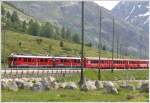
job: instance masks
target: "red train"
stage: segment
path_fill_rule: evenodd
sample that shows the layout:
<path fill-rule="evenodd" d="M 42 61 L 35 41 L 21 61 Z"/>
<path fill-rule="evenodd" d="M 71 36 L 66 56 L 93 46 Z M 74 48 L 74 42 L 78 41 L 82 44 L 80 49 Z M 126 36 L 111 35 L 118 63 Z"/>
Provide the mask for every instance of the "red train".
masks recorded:
<path fill-rule="evenodd" d="M 81 66 L 81 62 L 80 57 L 61 57 L 43 56 L 36 56 L 18 55 L 12 55 L 8 57 L 8 64 L 10 68 L 15 67 L 33 67 L 33 68 L 36 67 L 54 68 L 58 67 L 60 68 L 67 67 L 72 68 L 79 67 Z M 84 59 L 84 67 L 87 68 L 96 68 L 100 67 L 102 69 L 109 69 L 113 67 L 113 68 L 118 69 L 122 69 L 126 68 L 133 69 L 137 69 L 148 68 L 149 61 L 148 60 L 140 59 L 114 59 L 112 62 L 111 58 L 101 58 L 100 63 L 99 65 L 99 59 L 97 58 L 91 57 L 87 57 L 85 58 Z"/>

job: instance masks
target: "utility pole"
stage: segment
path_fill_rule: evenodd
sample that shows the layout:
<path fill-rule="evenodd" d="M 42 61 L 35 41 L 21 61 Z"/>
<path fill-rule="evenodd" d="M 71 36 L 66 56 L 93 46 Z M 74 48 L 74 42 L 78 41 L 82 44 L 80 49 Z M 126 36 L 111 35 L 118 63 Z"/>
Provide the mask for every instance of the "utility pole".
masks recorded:
<path fill-rule="evenodd" d="M 147 55 L 146 50 L 146 46 L 144 46 L 145 55 L 144 56 L 146 60 L 147 56 L 146 53 Z"/>
<path fill-rule="evenodd" d="M 120 40 L 119 42 L 120 36 L 118 32 L 117 41 L 117 58 L 119 58 L 119 46 Z"/>
<path fill-rule="evenodd" d="M 120 58 L 123 58 L 123 44 L 121 42 L 120 47 Z"/>
<path fill-rule="evenodd" d="M 99 32 L 99 47 L 98 45 L 99 51 L 99 60 L 98 64 L 99 62 L 98 71 L 98 80 L 102 79 L 101 78 L 101 69 L 100 71 L 101 67 L 100 68 L 101 61 L 101 54 L 102 42 L 101 43 L 102 39 L 101 28 L 102 24 L 101 26 L 101 18 L 102 14 L 101 11 L 101 7 L 99 5 L 99 20 L 100 18 L 99 23 L 99 27 L 100 25 Z"/>
<path fill-rule="evenodd" d="M 139 53 L 139 57 L 141 60 L 142 54 L 142 50 L 140 46 L 139 50 L 140 48 Z"/>
<path fill-rule="evenodd" d="M 112 67 L 111 71 L 113 74 L 114 69 L 113 71 L 114 68 L 113 65 L 114 53 L 114 23 L 115 25 L 114 21 L 115 23 L 114 18 L 113 16 L 113 32 L 112 45 Z"/>
<path fill-rule="evenodd" d="M 81 39 L 81 74 L 80 81 L 80 85 L 82 85 L 84 81 L 84 76 L 83 72 L 84 66 L 84 53 L 83 55 L 84 51 L 84 1 L 82 1 L 81 6 L 81 10 L 82 8 L 81 13 L 81 36 L 82 34 Z"/>
<path fill-rule="evenodd" d="M 2 44 L 3 52 L 3 59 L 4 69 L 5 67 L 5 36 L 6 28 L 6 24 L 4 22 L 2 25 L 3 37 L 3 46 Z"/>

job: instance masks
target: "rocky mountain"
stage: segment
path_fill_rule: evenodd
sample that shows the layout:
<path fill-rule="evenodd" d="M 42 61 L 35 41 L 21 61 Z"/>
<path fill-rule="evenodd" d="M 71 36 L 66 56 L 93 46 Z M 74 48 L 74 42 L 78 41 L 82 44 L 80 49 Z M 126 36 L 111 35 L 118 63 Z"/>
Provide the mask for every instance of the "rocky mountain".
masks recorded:
<path fill-rule="evenodd" d="M 149 29 L 149 4 L 148 0 L 146 1 L 121 1 L 114 9 L 113 7 L 112 13 L 117 16 L 124 20 L 129 22 L 130 23 L 131 23 L 136 26 L 143 28 L 146 33 L 148 33 Z"/>
<path fill-rule="evenodd" d="M 80 34 L 81 28 L 81 3 L 79 2 L 55 2 L 33 1 L 21 1 L 23 2 L 15 1 L 8 1 L 10 2 L 7 2 L 11 4 L 25 13 L 43 22 L 46 21 L 52 22 L 59 26 L 64 26 L 69 28 L 74 32 L 76 32 Z M 140 48 L 144 47 L 148 47 L 148 38 L 144 35 L 146 35 L 144 31 L 140 28 L 134 26 L 129 23 L 119 19 L 115 17 L 115 41 L 119 34 L 121 45 L 125 45 L 121 47 L 123 48 L 124 47 L 128 48 L 129 51 L 134 52 L 138 52 Z M 96 3 L 92 2 L 85 2 L 85 39 L 87 42 L 91 42 L 94 46 L 98 45 L 99 17 L 99 7 Z M 102 41 L 103 45 L 106 45 L 107 50 L 111 50 L 112 36 L 113 27 L 112 24 L 113 24 L 112 19 L 113 17 L 110 11 L 102 7 L 101 6 L 102 14 Z"/>

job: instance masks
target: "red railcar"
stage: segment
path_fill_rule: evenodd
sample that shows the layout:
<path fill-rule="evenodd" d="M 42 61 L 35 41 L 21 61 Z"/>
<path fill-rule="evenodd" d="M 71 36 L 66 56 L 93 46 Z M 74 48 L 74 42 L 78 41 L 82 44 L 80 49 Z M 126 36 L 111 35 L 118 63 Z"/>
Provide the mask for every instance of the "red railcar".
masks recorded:
<path fill-rule="evenodd" d="M 76 67 L 80 67 L 81 66 L 80 61 L 81 63 L 80 58 L 76 57 L 54 57 L 55 62 L 54 67 L 73 67 L 71 68 Z"/>
<path fill-rule="evenodd" d="M 53 57 L 47 56 L 33 56 L 19 55 L 13 55 L 9 57 L 8 60 L 9 67 L 52 67 L 53 65 Z"/>
<path fill-rule="evenodd" d="M 86 65 L 85 63 L 86 68 L 96 68 L 100 67 L 102 69 L 109 69 L 111 67 L 110 63 L 111 65 L 111 60 L 105 58 L 101 58 L 100 62 L 99 63 L 99 58 L 95 57 L 87 57 L 86 60 Z"/>
<path fill-rule="evenodd" d="M 49 68 L 54 67 L 52 68 L 59 67 L 69 67 L 73 68 L 82 66 L 81 65 L 81 62 L 80 57 L 61 57 L 43 56 L 36 56 L 18 55 L 11 55 L 8 59 L 9 68 L 10 67 L 47 67 Z M 131 69 L 135 69 L 148 68 L 148 60 L 138 59 L 114 59 L 112 62 L 112 59 L 108 58 L 101 58 L 100 63 L 99 60 L 97 57 L 87 57 L 83 59 L 84 65 L 82 65 L 86 68 L 92 68 L 109 69 L 113 68 L 116 69 L 122 69 L 126 68 Z"/>
<path fill-rule="evenodd" d="M 87 57 L 86 60 L 86 67 L 89 68 L 94 68 L 109 69 L 113 68 L 116 69 L 124 69 L 126 68 L 131 69 L 135 69 L 148 68 L 148 60 L 140 59 L 116 59 L 116 58 L 112 60 L 111 58 L 101 58 L 99 63 L 99 58 Z"/>

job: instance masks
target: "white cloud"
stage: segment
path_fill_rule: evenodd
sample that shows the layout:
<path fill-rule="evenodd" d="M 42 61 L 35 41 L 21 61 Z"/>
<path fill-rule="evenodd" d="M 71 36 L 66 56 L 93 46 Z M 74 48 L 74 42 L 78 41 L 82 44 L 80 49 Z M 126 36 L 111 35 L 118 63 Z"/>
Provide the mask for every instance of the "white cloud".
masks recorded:
<path fill-rule="evenodd" d="M 120 2 L 118 1 L 113 1 L 109 0 L 111 1 L 107 0 L 108 1 L 104 0 L 105 1 L 101 0 L 100 1 L 96 1 L 94 2 L 101 6 L 109 10 L 110 10 L 114 7 Z"/>

